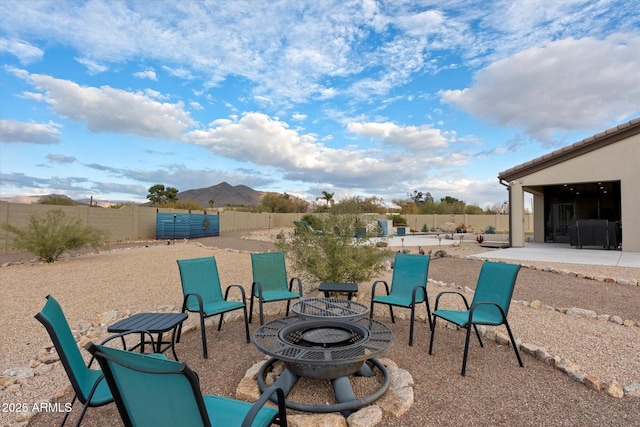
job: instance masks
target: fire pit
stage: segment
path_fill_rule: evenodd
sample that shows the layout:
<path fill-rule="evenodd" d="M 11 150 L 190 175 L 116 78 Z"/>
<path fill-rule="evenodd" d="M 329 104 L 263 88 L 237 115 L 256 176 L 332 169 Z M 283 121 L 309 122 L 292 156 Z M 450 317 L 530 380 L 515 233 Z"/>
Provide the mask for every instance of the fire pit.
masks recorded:
<path fill-rule="evenodd" d="M 393 342 L 393 332 L 384 324 L 364 316 L 368 310 L 361 304 L 346 300 L 315 298 L 311 298 L 298 302 L 295 312 L 300 315 L 278 319 L 261 326 L 254 334 L 253 344 L 260 350 L 273 358 L 262 367 L 258 375 L 258 383 L 262 392 L 267 388 L 264 382 L 265 371 L 277 360 L 283 361 L 286 368 L 275 383 L 284 390 L 287 395 L 300 377 L 324 380 L 331 380 L 338 404 L 330 405 L 310 405 L 286 400 L 287 407 L 302 411 L 323 413 L 340 411 L 345 415 L 378 399 L 389 388 L 389 380 L 386 368 L 373 358 L 385 351 Z M 372 366 L 376 367 L 382 372 L 384 379 L 380 388 L 370 396 L 356 400 L 348 377 L 353 374 L 370 377 L 375 376 Z"/>

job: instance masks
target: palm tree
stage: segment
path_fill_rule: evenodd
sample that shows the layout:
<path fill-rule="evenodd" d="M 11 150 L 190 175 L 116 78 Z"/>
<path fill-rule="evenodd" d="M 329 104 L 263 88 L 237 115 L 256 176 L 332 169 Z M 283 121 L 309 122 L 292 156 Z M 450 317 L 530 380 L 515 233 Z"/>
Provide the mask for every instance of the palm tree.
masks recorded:
<path fill-rule="evenodd" d="M 208 202 L 209 206 L 212 208 L 214 207 L 215 203 L 214 199 L 210 199 Z"/>
<path fill-rule="evenodd" d="M 320 200 L 319 199 L 324 200 L 326 201 L 326 205 L 328 208 L 329 204 L 333 205 L 334 201 L 333 199 L 334 193 L 330 193 L 326 191 L 322 191 L 322 196 L 317 197 L 316 200 Z"/>

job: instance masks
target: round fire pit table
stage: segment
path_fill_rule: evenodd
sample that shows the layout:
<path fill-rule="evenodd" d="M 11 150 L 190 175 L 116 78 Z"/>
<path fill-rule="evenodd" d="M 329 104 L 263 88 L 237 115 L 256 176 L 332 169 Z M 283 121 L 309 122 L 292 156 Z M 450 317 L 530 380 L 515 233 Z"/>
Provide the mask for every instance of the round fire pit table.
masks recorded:
<path fill-rule="evenodd" d="M 297 309 L 301 312 L 315 313 L 315 317 L 309 318 L 294 316 L 277 319 L 263 325 L 254 334 L 253 343 L 262 352 L 274 358 L 263 366 L 258 375 L 258 384 L 262 392 L 266 387 L 264 381 L 265 370 L 277 360 L 283 361 L 286 368 L 275 383 L 288 395 L 300 376 L 323 380 L 331 380 L 338 404 L 330 405 L 310 405 L 286 400 L 286 406 L 301 411 L 323 413 L 340 411 L 344 416 L 376 400 L 385 393 L 389 386 L 389 378 L 386 369 L 374 357 L 382 353 L 392 345 L 394 338 L 393 332 L 384 324 L 368 317 L 361 317 L 355 321 L 318 315 L 316 311 L 318 305 L 321 313 L 326 310 L 325 303 L 331 304 L 330 299 L 312 298 L 313 304 L 303 308 L 303 300 Z M 349 380 L 351 374 L 370 377 L 376 376 L 371 367 L 375 366 L 382 372 L 384 379 L 380 388 L 373 394 L 361 399 L 356 399 Z M 337 300 L 348 304 L 349 300 Z M 366 312 L 357 314 L 362 316 Z"/>

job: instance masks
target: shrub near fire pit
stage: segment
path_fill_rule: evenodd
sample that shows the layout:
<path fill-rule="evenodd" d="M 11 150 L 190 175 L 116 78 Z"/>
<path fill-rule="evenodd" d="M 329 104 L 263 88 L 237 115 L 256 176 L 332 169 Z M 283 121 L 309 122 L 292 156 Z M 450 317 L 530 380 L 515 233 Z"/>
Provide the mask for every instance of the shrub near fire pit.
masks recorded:
<path fill-rule="evenodd" d="M 289 239 L 283 239 L 276 242 L 277 248 L 285 252 L 292 263 L 293 268 L 307 280 L 314 282 L 353 282 L 357 283 L 367 281 L 385 269 L 385 261 L 392 253 L 388 250 L 377 247 L 372 243 L 371 239 L 378 236 L 377 222 L 374 218 L 363 215 L 329 213 L 324 215 L 315 215 L 314 222 L 314 232 L 302 232 L 294 235 Z"/>

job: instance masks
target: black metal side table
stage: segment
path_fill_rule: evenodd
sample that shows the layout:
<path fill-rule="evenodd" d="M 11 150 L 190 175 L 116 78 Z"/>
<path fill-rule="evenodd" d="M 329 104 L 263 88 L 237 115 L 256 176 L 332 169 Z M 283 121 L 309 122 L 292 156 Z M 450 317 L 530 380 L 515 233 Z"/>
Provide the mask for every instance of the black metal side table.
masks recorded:
<path fill-rule="evenodd" d="M 324 292 L 324 297 L 329 298 L 331 292 L 348 293 L 348 299 L 351 300 L 353 294 L 358 292 L 358 283 L 350 283 L 328 282 L 321 282 L 318 287 L 318 291 Z"/>
<path fill-rule="evenodd" d="M 175 350 L 175 338 L 177 329 L 189 316 L 185 313 L 138 313 L 109 326 L 107 330 L 112 333 L 117 333 L 135 331 L 145 331 L 152 334 L 158 334 L 158 338 L 153 349 L 155 353 L 164 353 L 170 348 L 176 361 L 178 359 Z M 144 333 L 140 333 L 140 342 L 127 350 L 132 351 L 139 347 L 143 353 L 146 341 Z M 172 330 L 171 341 L 163 341 L 163 334 Z M 125 345 L 123 336 L 123 347 Z"/>

